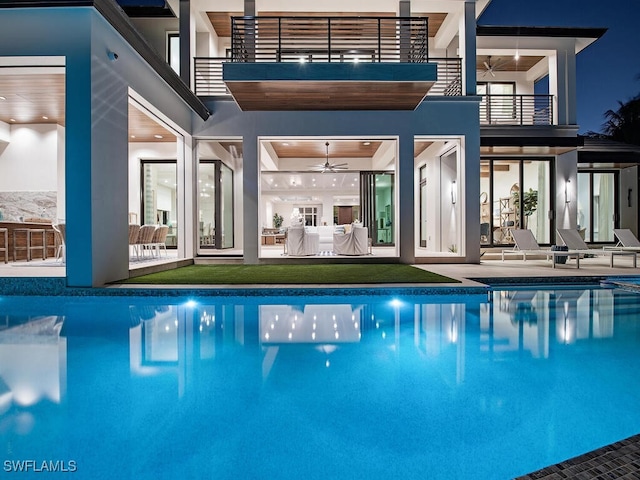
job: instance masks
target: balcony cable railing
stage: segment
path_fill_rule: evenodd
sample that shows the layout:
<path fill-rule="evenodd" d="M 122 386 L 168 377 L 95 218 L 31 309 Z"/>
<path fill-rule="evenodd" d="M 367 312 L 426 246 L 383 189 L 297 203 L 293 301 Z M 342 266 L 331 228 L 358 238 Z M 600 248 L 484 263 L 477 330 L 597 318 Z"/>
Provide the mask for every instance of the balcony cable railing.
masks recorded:
<path fill-rule="evenodd" d="M 553 125 L 553 95 L 541 94 L 490 94 L 486 95 L 481 95 L 480 112 L 480 121 L 481 125 Z"/>
<path fill-rule="evenodd" d="M 428 61 L 428 18 L 421 17 L 277 17 L 259 16 L 261 17 L 232 17 L 231 62 L 399 62 L 420 63 Z"/>

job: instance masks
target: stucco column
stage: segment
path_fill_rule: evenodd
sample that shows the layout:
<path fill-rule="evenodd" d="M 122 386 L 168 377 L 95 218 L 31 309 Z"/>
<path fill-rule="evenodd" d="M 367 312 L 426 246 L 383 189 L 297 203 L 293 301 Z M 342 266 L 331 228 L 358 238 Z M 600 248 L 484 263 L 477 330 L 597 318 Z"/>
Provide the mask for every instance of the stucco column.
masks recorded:
<path fill-rule="evenodd" d="M 562 47 L 557 49 L 554 54 L 549 56 L 549 88 L 550 94 L 554 96 L 555 100 L 554 107 L 554 123 L 557 125 L 577 125 L 576 84 L 576 68 L 575 41 L 572 39 L 565 39 Z"/>
<path fill-rule="evenodd" d="M 477 95 L 476 78 L 476 10 L 475 0 L 465 0 L 463 7 L 464 9 L 459 30 L 459 35 L 460 39 L 459 44 L 460 56 L 462 59 L 462 67 L 463 95 Z"/>
<path fill-rule="evenodd" d="M 179 36 L 180 40 L 179 44 L 180 56 L 180 76 L 187 86 L 191 86 L 191 80 L 191 17 L 190 0 L 180 0 L 179 7 Z"/>
<path fill-rule="evenodd" d="M 243 242 L 244 264 L 258 264 L 258 230 L 259 226 L 258 213 L 258 198 L 259 178 L 258 155 L 258 143 L 256 135 L 246 135 L 243 140 L 243 222 L 244 226 L 243 233 Z"/>
<path fill-rule="evenodd" d="M 414 188 L 414 140 L 413 135 L 403 134 L 399 139 L 398 178 L 395 187 L 398 192 L 398 200 L 399 204 L 398 213 L 398 217 L 395 222 L 397 227 L 400 257 L 400 262 L 408 264 L 415 263 L 415 224 L 414 220 L 416 207 L 415 203 Z"/>
<path fill-rule="evenodd" d="M 556 156 L 555 189 L 555 198 L 556 210 L 555 214 L 556 218 L 555 229 L 577 229 L 577 150 Z M 565 195 L 565 189 L 567 190 L 569 203 Z"/>
<path fill-rule="evenodd" d="M 410 60 L 411 40 L 411 27 L 409 23 L 403 21 L 400 25 L 400 62 L 407 62 Z M 399 5 L 399 17 L 407 18 L 411 16 L 410 0 L 400 0 Z"/>

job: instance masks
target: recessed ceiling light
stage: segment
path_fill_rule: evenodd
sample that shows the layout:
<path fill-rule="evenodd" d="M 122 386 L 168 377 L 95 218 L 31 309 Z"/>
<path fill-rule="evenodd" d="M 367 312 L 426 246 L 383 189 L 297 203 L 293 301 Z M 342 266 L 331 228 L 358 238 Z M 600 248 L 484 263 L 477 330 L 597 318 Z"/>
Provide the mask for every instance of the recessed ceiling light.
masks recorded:
<path fill-rule="evenodd" d="M 289 143 L 285 142 L 283 142 L 282 145 L 285 146 L 289 146 Z"/>
<path fill-rule="evenodd" d="M 17 121 L 13 118 L 10 118 L 10 122 L 15 122 Z"/>
<path fill-rule="evenodd" d="M 363 142 L 364 147 L 365 146 L 368 146 L 372 143 L 370 142 L 366 141 L 368 142 Z"/>
<path fill-rule="evenodd" d="M 50 118 L 48 116 L 44 116 L 43 114 L 42 119 L 47 120 Z"/>
<path fill-rule="evenodd" d="M 155 133 L 154 138 L 158 139 L 162 139 L 163 137 L 162 135 L 156 134 Z"/>
<path fill-rule="evenodd" d="M 6 100 L 6 97 L 4 96 L 0 96 L 0 100 Z"/>
<path fill-rule="evenodd" d="M 135 135 L 131 135 L 130 138 L 134 139 L 137 137 Z"/>

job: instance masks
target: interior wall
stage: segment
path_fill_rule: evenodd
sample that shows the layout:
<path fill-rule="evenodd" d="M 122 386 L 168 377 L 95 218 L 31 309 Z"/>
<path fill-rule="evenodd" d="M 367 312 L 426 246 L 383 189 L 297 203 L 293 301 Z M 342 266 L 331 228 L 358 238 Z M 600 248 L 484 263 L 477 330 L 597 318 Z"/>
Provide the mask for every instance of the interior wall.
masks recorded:
<path fill-rule="evenodd" d="M 440 159 L 440 202 L 441 215 L 440 230 L 441 242 L 440 251 L 454 253 L 460 252 L 461 247 L 457 229 L 460 204 L 459 199 L 460 195 L 458 191 L 459 185 L 457 166 L 457 150 L 443 155 Z M 452 203 L 455 196 L 456 203 Z"/>
<path fill-rule="evenodd" d="M 3 219 L 9 221 L 17 221 L 21 218 L 40 217 L 50 219 L 55 222 L 64 217 L 64 201 L 60 202 L 64 197 L 64 176 L 59 173 L 64 171 L 64 128 L 53 124 L 29 124 L 27 125 L 9 125 L 9 142 L 0 146 L 0 190 L 3 194 L 0 204 Z"/>

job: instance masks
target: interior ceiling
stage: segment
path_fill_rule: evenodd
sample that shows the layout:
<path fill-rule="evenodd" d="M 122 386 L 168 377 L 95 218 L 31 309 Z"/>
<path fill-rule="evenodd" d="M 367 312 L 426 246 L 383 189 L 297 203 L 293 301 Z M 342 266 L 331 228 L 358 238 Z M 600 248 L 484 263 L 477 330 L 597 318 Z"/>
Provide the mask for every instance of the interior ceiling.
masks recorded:
<path fill-rule="evenodd" d="M 484 56 L 477 56 L 477 62 L 476 67 L 478 72 L 482 72 L 481 77 L 485 80 L 489 79 L 492 77 L 490 73 L 486 71 L 486 64 L 491 66 L 494 72 L 526 72 L 545 58 L 542 56 L 528 56 L 520 55 L 517 61 L 514 56 Z"/>
<path fill-rule="evenodd" d="M 174 134 L 168 130 L 156 121 L 131 104 L 130 103 L 128 108 L 129 128 L 129 142 L 175 142 L 176 138 Z"/>
<path fill-rule="evenodd" d="M 274 141 L 268 142 L 271 146 L 279 158 L 320 158 L 324 159 L 326 156 L 326 147 L 325 143 L 329 141 L 329 158 L 371 158 L 382 144 L 382 141 L 363 140 L 288 140 L 284 139 L 280 141 Z"/>
<path fill-rule="evenodd" d="M 396 17 L 396 12 L 297 12 L 259 11 L 256 16 L 274 16 L 289 17 L 293 16 L 300 17 L 345 17 L 349 16 L 372 17 Z M 236 16 L 243 16 L 243 12 L 207 12 L 207 16 L 213 27 L 219 37 L 231 37 L 231 17 Z M 446 13 L 412 13 L 412 17 L 428 17 L 428 23 L 429 37 L 435 37 L 447 15 Z"/>
<path fill-rule="evenodd" d="M 65 73 L 21 73 L 19 74 L 0 74 L 0 121 L 10 124 L 40 124 L 44 123 L 65 125 Z"/>
<path fill-rule="evenodd" d="M 26 73 L 16 73 L 0 74 L 0 121 L 13 125 L 24 124 L 52 124 L 65 125 L 65 73 L 50 73 L 51 67 L 44 67 L 48 73 L 39 73 L 32 68 L 24 69 Z M 129 129 L 130 141 L 143 142 L 175 142 L 175 136 L 168 130 L 133 106 L 129 104 Z M 157 139 L 156 135 L 163 136 Z"/>
<path fill-rule="evenodd" d="M 333 192 L 335 194 L 357 198 L 359 194 L 359 172 L 324 173 L 314 172 L 262 172 L 261 177 L 261 193 L 281 194 L 283 199 L 289 199 L 293 197 L 299 201 L 305 199 L 309 201 L 314 200 L 314 195 L 320 195 Z"/>

